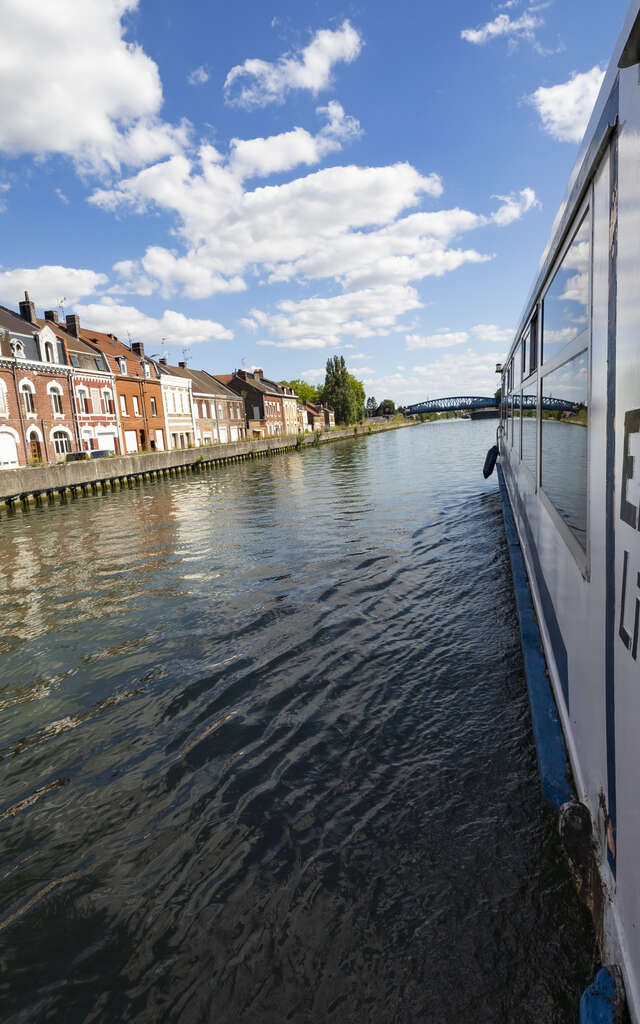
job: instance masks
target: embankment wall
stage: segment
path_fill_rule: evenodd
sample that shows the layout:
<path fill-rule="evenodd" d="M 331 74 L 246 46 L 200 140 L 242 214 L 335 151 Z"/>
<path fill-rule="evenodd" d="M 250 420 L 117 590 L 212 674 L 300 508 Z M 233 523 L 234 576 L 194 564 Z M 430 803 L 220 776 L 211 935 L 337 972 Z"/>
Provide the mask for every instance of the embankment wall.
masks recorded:
<path fill-rule="evenodd" d="M 413 425 L 413 421 L 338 429 L 318 434 L 306 434 L 299 437 L 281 436 L 161 452 L 141 453 L 118 457 L 79 461 L 45 466 L 32 466 L 0 471 L 0 507 L 8 510 L 73 497 L 78 493 L 97 493 L 123 486 L 132 486 L 146 480 L 181 475 L 186 472 L 199 472 L 216 465 L 272 455 L 280 452 L 302 450 L 310 446 L 374 434 Z"/>

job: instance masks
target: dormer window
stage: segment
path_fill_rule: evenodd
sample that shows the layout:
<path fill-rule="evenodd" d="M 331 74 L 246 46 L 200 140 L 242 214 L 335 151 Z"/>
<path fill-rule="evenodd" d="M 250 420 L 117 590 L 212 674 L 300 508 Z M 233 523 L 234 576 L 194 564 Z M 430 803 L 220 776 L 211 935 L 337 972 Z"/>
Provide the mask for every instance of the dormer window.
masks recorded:
<path fill-rule="evenodd" d="M 52 363 L 56 362 L 55 356 L 55 352 L 53 343 L 49 341 L 46 341 L 44 347 L 45 362 Z"/>
<path fill-rule="evenodd" d="M 10 346 L 13 354 L 15 358 L 24 358 L 24 347 L 21 341 L 15 339 L 11 339 Z"/>
<path fill-rule="evenodd" d="M 127 363 L 126 358 L 122 357 L 117 357 L 117 361 L 120 373 L 124 375 L 127 373 Z"/>
<path fill-rule="evenodd" d="M 149 378 L 150 376 L 150 368 L 149 364 L 145 361 L 142 361 L 141 366 L 142 364 L 143 371 L 145 378 Z"/>

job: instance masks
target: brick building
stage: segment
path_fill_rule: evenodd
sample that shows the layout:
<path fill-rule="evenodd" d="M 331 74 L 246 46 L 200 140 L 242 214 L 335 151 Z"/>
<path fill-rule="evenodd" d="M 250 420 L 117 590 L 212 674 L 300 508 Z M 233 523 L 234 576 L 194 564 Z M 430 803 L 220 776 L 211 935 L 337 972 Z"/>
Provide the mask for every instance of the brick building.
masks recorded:
<path fill-rule="evenodd" d="M 46 310 L 44 319 L 36 317 L 33 303 L 27 301 L 19 303 L 22 315 L 38 328 L 51 330 L 62 345 L 72 372 L 72 402 L 79 451 L 107 451 L 121 454 L 117 409 L 115 402 L 115 382 L 105 357 L 92 346 L 84 342 L 78 332 L 79 322 L 76 316 L 67 316 L 65 326 L 59 323 L 57 311 Z"/>
<path fill-rule="evenodd" d="M 66 361 L 66 353 L 54 333 L 46 327 L 42 329 L 4 307 L 0 307 L 0 468 L 23 465 L 30 461 L 52 462 L 66 457 L 67 453 L 77 450 L 77 436 L 72 407 L 71 370 Z"/>
<path fill-rule="evenodd" d="M 128 453 L 149 450 L 165 450 L 167 446 L 166 424 L 162 398 L 162 389 L 159 372 L 153 360 L 146 357 L 142 343 L 133 343 L 130 347 L 119 341 L 115 335 L 95 331 L 89 328 L 79 328 L 79 333 L 82 339 L 104 355 L 115 380 L 117 411 L 119 416 L 122 451 Z M 75 328 L 72 322 L 70 329 Z"/>
<path fill-rule="evenodd" d="M 250 371 L 242 369 L 227 375 L 216 375 L 216 379 L 232 391 L 243 398 L 250 436 L 269 436 L 282 434 L 284 430 L 283 395 L 278 385 L 264 379 L 263 369 L 257 369 Z"/>

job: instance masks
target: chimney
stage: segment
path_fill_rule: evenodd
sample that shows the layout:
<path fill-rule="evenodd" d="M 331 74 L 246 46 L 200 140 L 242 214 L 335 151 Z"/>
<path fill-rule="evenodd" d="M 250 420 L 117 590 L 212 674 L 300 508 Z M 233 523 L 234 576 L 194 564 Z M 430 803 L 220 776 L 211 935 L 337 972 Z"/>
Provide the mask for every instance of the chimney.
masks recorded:
<path fill-rule="evenodd" d="M 158 360 L 160 364 L 164 366 L 168 365 L 168 360 L 166 356 L 162 356 Z"/>
<path fill-rule="evenodd" d="M 259 368 L 254 368 L 253 374 L 256 379 L 263 379 L 264 373 L 263 374 L 263 369 Z"/>
<path fill-rule="evenodd" d="M 58 311 L 56 310 L 46 310 L 44 313 L 45 320 L 58 324 L 59 320 Z"/>
<path fill-rule="evenodd" d="M 144 357 L 144 348 L 143 343 L 139 342 L 131 342 L 131 351 L 135 354 L 140 357 Z"/>
<path fill-rule="evenodd" d="M 25 295 L 25 299 L 19 303 L 19 308 L 21 317 L 31 323 L 35 323 L 35 316 L 36 316 L 34 303 L 30 300 L 28 291 L 25 290 L 24 295 Z"/>
<path fill-rule="evenodd" d="M 66 316 L 66 327 L 67 331 L 77 338 L 81 338 L 80 331 L 80 319 L 78 315 L 72 314 Z"/>
<path fill-rule="evenodd" d="M 184 361 L 179 361 L 178 364 L 179 368 L 185 369 L 186 367 L 186 362 Z"/>

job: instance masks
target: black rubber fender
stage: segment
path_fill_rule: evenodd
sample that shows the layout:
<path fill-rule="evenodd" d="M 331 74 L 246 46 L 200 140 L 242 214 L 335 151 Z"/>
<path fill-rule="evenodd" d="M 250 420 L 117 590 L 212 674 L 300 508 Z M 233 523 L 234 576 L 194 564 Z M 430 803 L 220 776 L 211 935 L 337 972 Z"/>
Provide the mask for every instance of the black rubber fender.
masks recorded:
<path fill-rule="evenodd" d="M 499 453 L 498 445 L 493 445 L 488 451 L 485 460 L 483 470 L 483 475 L 485 479 L 491 476 L 494 470 Z"/>

